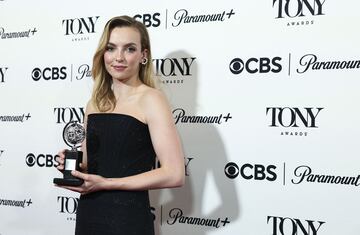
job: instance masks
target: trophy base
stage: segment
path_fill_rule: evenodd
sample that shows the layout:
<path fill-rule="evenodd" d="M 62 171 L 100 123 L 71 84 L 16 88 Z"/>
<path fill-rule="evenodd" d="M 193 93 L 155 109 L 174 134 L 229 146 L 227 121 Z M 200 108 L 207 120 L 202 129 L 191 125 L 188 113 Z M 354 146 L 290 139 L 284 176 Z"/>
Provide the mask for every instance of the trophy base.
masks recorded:
<path fill-rule="evenodd" d="M 76 178 L 70 179 L 58 178 L 54 178 L 53 181 L 53 183 L 58 185 L 65 186 L 79 186 L 83 184 L 84 180 Z"/>

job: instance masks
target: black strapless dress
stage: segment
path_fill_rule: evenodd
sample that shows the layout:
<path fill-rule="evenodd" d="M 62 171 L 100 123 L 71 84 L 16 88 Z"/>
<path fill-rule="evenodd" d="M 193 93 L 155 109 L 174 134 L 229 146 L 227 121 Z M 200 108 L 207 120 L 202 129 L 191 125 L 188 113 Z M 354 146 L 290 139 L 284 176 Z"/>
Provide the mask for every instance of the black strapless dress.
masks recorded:
<path fill-rule="evenodd" d="M 99 113 L 88 115 L 86 139 L 87 143 L 88 173 L 100 175 L 109 178 L 117 178 L 129 176 L 137 174 L 151 170 L 155 160 L 155 154 L 147 125 L 135 118 L 131 116 L 123 114 Z M 79 202 L 77 210 L 75 235 L 154 235 L 153 216 L 150 209 L 148 191 L 129 191 L 115 190 L 113 191 L 101 191 L 81 196 Z"/>

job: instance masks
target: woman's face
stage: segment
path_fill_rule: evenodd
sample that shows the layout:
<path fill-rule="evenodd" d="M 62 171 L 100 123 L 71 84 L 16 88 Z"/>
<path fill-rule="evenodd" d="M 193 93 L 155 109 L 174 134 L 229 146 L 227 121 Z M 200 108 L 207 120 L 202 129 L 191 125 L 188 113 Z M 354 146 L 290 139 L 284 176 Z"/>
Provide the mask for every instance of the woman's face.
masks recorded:
<path fill-rule="evenodd" d="M 139 69 L 142 61 L 145 56 L 146 51 L 143 52 L 141 51 L 140 34 L 136 29 L 129 27 L 115 27 L 111 32 L 109 41 L 106 47 L 106 52 L 105 50 L 104 57 L 105 67 L 107 71 L 113 78 L 124 82 L 134 78 L 134 79 L 138 79 Z"/>

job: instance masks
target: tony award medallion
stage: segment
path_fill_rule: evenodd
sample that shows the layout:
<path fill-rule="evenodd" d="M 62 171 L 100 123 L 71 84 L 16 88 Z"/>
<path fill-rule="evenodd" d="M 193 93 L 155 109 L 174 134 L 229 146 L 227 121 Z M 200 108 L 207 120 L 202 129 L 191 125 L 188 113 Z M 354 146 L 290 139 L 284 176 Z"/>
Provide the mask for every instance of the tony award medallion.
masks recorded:
<path fill-rule="evenodd" d="M 66 144 L 71 147 L 71 150 L 65 150 L 64 168 L 63 173 L 63 178 L 54 178 L 53 181 L 54 183 L 59 185 L 74 186 L 80 186 L 83 182 L 83 180 L 75 177 L 71 174 L 71 171 L 74 170 L 80 171 L 80 164 L 82 161 L 83 152 L 76 150 L 81 144 L 85 138 L 85 131 L 83 127 L 75 121 L 71 121 L 64 127 L 63 134 L 63 138 Z"/>

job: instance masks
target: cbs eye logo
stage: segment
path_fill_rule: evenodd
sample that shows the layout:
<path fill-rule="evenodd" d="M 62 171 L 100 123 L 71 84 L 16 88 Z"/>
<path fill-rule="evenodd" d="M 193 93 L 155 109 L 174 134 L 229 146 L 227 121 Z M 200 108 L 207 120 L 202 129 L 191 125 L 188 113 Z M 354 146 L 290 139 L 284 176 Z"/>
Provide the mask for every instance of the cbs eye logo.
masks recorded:
<path fill-rule="evenodd" d="M 237 177 L 239 173 L 239 168 L 237 164 L 232 162 L 231 162 L 227 164 L 224 169 L 225 174 L 228 178 L 233 179 Z"/>
<path fill-rule="evenodd" d="M 229 68 L 230 70 L 233 74 L 239 74 L 243 71 L 244 67 L 244 63 L 240 58 L 236 58 L 234 59 L 230 62 Z"/>

